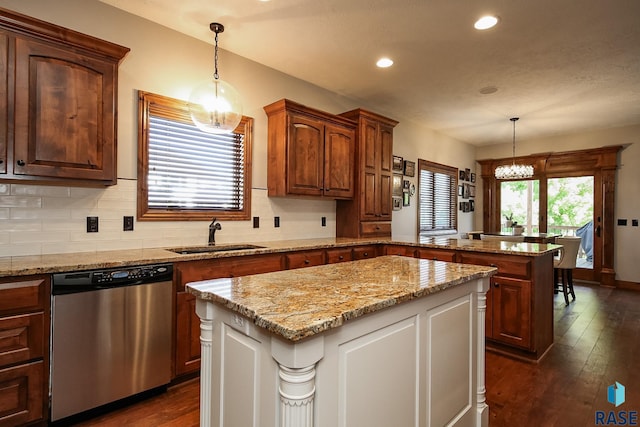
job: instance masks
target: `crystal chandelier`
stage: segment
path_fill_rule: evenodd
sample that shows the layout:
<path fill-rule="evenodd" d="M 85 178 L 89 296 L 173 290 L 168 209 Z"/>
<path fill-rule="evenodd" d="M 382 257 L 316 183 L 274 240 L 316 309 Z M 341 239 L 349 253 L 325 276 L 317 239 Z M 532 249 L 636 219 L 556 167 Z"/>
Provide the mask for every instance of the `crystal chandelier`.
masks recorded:
<path fill-rule="evenodd" d="M 214 57 L 215 67 L 213 78 L 206 81 L 194 88 L 189 98 L 188 108 L 194 124 L 201 130 L 208 133 L 229 133 L 233 132 L 242 119 L 242 106 L 239 94 L 231 85 L 224 81 L 219 79 L 218 68 L 218 34 L 224 31 L 224 25 L 217 23 L 211 23 L 210 28 L 215 34 L 215 53 Z"/>
<path fill-rule="evenodd" d="M 515 122 L 520 119 L 517 117 L 513 117 L 509 119 L 513 122 L 513 160 L 511 165 L 503 165 L 496 168 L 495 173 L 495 178 L 501 180 L 523 179 L 532 178 L 534 170 L 532 165 L 515 164 Z"/>

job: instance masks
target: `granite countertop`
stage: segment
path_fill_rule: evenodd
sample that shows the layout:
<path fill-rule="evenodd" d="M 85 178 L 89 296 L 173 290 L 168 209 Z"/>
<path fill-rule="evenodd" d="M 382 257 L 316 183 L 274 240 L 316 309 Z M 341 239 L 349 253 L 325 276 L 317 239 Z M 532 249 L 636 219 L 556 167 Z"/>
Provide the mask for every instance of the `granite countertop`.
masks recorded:
<path fill-rule="evenodd" d="M 538 256 L 558 249 L 560 245 L 546 244 L 502 242 L 495 242 L 437 237 L 430 238 L 420 237 L 400 237 L 390 238 L 328 238 L 289 240 L 264 242 L 249 242 L 262 247 L 254 249 L 223 251 L 180 255 L 165 248 L 155 248 L 41 255 L 8 257 L 0 257 L 0 277 L 45 274 L 92 269 L 151 264 L 155 263 L 189 261 L 245 255 L 285 252 L 295 250 L 306 250 L 358 245 L 381 244 L 399 244 L 420 247 L 445 249 L 532 256 Z M 219 243 L 218 247 L 227 245 Z"/>
<path fill-rule="evenodd" d="M 245 316 L 257 325 L 294 342 L 321 332 L 341 326 L 344 322 L 397 304 L 426 296 L 475 279 L 492 276 L 496 272 L 495 268 L 412 258 L 399 256 L 382 256 L 377 258 L 255 275 L 202 281 L 187 284 L 187 290 L 199 298 L 214 302 Z"/>

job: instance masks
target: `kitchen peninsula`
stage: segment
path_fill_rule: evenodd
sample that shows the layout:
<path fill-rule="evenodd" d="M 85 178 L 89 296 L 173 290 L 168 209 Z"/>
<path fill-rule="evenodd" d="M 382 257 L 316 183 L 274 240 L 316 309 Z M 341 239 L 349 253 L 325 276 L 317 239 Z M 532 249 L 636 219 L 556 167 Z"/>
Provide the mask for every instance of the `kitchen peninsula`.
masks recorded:
<path fill-rule="evenodd" d="M 401 256 L 381 256 L 377 258 L 247 276 L 210 280 L 187 284 L 187 290 L 197 296 L 196 310 L 201 320 L 202 361 L 201 366 L 201 426 L 252 425 L 299 427 L 418 425 L 451 425 L 488 426 L 488 408 L 485 403 L 484 368 L 484 337 L 485 295 L 495 268 L 417 259 Z"/>

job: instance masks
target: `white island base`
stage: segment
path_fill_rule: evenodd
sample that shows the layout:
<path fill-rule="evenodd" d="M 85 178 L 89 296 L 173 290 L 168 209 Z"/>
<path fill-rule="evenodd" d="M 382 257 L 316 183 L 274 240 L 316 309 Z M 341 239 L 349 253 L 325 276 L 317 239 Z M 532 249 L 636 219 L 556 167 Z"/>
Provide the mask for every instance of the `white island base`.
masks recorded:
<path fill-rule="evenodd" d="M 275 427 L 397 427 L 488 426 L 488 407 L 485 402 L 484 359 L 485 297 L 490 277 L 484 277 L 352 319 L 339 326 L 296 341 L 291 341 L 257 326 L 249 319 L 214 302 L 198 298 L 196 311 L 201 320 L 201 426 L 239 427 L 248 426 Z"/>

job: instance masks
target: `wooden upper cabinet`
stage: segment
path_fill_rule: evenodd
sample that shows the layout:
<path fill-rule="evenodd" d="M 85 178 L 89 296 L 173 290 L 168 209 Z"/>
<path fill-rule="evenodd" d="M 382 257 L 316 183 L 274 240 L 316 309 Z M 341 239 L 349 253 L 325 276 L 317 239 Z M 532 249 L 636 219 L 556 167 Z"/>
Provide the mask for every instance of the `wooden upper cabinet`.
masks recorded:
<path fill-rule="evenodd" d="M 337 237 L 352 237 L 385 236 L 390 235 L 392 212 L 392 184 L 393 128 L 397 125 L 396 121 L 362 109 L 358 109 L 341 114 L 345 117 L 357 121 L 358 125 L 356 135 L 356 172 L 355 191 L 358 196 L 351 202 L 338 201 L 337 208 Z M 371 226 L 370 222 L 376 222 L 375 226 Z"/>
<path fill-rule="evenodd" d="M 353 199 L 354 189 L 355 140 L 355 124 L 350 120 L 298 104 L 289 100 L 284 99 L 264 107 L 268 117 L 268 196 L 306 196 L 325 197 L 337 199 Z"/>
<path fill-rule="evenodd" d="M 0 78 L 0 178 L 2 178 L 3 174 L 6 174 L 8 157 L 7 149 L 8 113 L 8 83 L 6 78 Z M 0 76 L 7 76 L 8 70 L 8 55 L 9 51 L 8 46 L 8 38 L 6 34 L 0 32 Z"/>
<path fill-rule="evenodd" d="M 69 185 L 111 185 L 116 183 L 117 133 L 116 121 L 117 101 L 117 74 L 119 62 L 130 49 L 63 28 L 0 9 L 0 47 L 0 55 L 4 56 L 12 67 L 0 67 L 7 84 L 6 90 L 0 86 L 0 95 L 8 93 L 7 110 L 13 114 L 0 116 L 0 132 L 6 127 L 6 160 L 5 178 L 45 183 L 62 181 Z"/>

